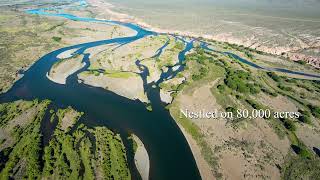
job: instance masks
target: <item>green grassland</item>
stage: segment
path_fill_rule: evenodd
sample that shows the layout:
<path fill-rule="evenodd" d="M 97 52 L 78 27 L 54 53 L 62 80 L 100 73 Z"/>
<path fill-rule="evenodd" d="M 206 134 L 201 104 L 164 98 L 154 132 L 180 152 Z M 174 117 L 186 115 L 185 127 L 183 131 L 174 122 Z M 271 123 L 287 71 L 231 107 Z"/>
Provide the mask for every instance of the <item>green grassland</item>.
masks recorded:
<path fill-rule="evenodd" d="M 127 72 L 113 71 L 105 71 L 105 72 L 104 74 L 109 77 L 116 78 L 122 78 L 127 79 L 134 76 L 137 76 L 137 74 L 131 72 Z"/>

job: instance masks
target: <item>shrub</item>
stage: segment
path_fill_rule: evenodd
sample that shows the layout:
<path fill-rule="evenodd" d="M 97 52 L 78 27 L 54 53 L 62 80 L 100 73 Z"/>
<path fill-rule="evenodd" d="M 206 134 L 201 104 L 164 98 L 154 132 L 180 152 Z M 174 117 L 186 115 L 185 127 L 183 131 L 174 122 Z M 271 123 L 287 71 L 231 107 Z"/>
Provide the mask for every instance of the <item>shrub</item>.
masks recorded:
<path fill-rule="evenodd" d="M 301 60 L 295 61 L 295 62 L 299 64 L 304 65 L 306 64 L 306 61 Z"/>
<path fill-rule="evenodd" d="M 299 156 L 303 158 L 308 158 L 309 160 L 312 156 L 312 155 L 308 150 L 303 144 L 298 144 L 300 145 L 291 145 L 291 146 L 295 153 L 299 155 Z"/>
<path fill-rule="evenodd" d="M 227 72 L 227 76 L 224 82 L 225 82 L 226 85 L 232 89 L 242 93 L 249 93 L 255 94 L 260 92 L 260 86 L 254 83 L 250 83 L 247 81 L 252 81 L 253 78 L 252 77 L 249 73 L 242 70 L 235 70 L 237 71 L 232 70 L 228 70 Z"/>
<path fill-rule="evenodd" d="M 247 84 L 247 85 L 249 89 L 251 94 L 256 94 L 260 92 L 261 90 L 258 85 L 252 84 Z"/>
<path fill-rule="evenodd" d="M 293 132 L 296 130 L 296 127 L 293 121 L 286 119 L 282 119 L 283 125 L 284 123 L 285 128 Z"/>
<path fill-rule="evenodd" d="M 217 87 L 217 89 L 221 92 L 223 92 L 225 89 L 225 85 L 219 84 Z"/>
<path fill-rule="evenodd" d="M 248 58 L 252 59 L 253 57 L 253 56 L 250 52 L 246 51 L 245 54 Z"/>
<path fill-rule="evenodd" d="M 246 102 L 251 105 L 254 109 L 264 109 L 261 107 L 262 106 L 258 104 L 258 103 L 251 99 L 246 99 Z"/>
<path fill-rule="evenodd" d="M 274 80 L 274 81 L 279 82 L 281 81 L 281 77 L 276 74 L 273 72 L 267 72 L 267 75 Z"/>
<path fill-rule="evenodd" d="M 298 119 L 300 121 L 304 123 L 306 123 L 310 124 L 311 122 L 310 113 L 307 111 L 299 110 L 300 115 Z"/>
<path fill-rule="evenodd" d="M 238 83 L 237 87 L 237 91 L 238 91 L 242 93 L 248 93 L 250 89 L 245 85 L 247 84 L 242 83 Z"/>
<path fill-rule="evenodd" d="M 313 116 L 317 117 L 315 118 L 320 118 L 320 107 L 319 107 L 309 104 L 308 107 L 310 110 Z"/>
<path fill-rule="evenodd" d="M 261 92 L 262 91 L 265 93 L 275 97 L 278 95 L 276 92 L 273 92 L 266 88 L 261 88 Z"/>
<path fill-rule="evenodd" d="M 244 98 L 240 95 L 238 94 L 237 93 L 235 97 L 240 100 L 242 100 Z"/>
<path fill-rule="evenodd" d="M 236 114 L 236 109 L 234 107 L 230 107 L 230 106 L 226 108 L 226 112 L 233 112 L 231 113 Z"/>
<path fill-rule="evenodd" d="M 278 84 L 278 87 L 283 90 L 286 91 L 293 91 L 293 89 L 291 87 L 285 86 L 281 84 Z"/>
<path fill-rule="evenodd" d="M 60 42 L 62 38 L 61 37 L 57 37 L 56 36 L 52 37 L 53 40 L 57 42 Z"/>

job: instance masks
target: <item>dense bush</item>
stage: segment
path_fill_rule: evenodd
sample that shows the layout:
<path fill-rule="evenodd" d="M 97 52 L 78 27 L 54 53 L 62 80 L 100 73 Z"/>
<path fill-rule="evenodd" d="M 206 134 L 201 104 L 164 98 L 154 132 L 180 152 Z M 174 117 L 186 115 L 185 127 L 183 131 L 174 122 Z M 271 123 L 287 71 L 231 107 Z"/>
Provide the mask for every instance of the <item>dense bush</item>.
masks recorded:
<path fill-rule="evenodd" d="M 226 108 L 226 112 L 231 112 L 235 115 L 237 110 L 233 107 L 230 106 Z"/>
<path fill-rule="evenodd" d="M 209 59 L 205 54 L 203 49 L 196 48 L 196 52 L 194 53 L 192 53 L 186 56 L 186 60 L 193 60 L 200 64 L 205 65 L 205 60 Z"/>
<path fill-rule="evenodd" d="M 250 89 L 250 93 L 252 94 L 256 94 L 260 92 L 261 90 L 258 85 L 254 84 L 247 84 L 248 88 Z"/>
<path fill-rule="evenodd" d="M 311 123 L 311 119 L 310 114 L 308 111 L 299 110 L 300 114 L 299 119 L 298 117 L 299 121 L 300 121 L 304 123 L 306 123 L 310 124 Z"/>
<path fill-rule="evenodd" d="M 277 93 L 270 90 L 266 88 L 261 88 L 261 92 L 262 90 L 263 92 L 272 96 L 275 97 L 278 95 Z"/>
<path fill-rule="evenodd" d="M 195 81 L 199 80 L 206 76 L 208 74 L 208 70 L 204 67 L 201 67 L 199 70 L 200 74 L 194 74 L 192 75 L 192 79 Z"/>
<path fill-rule="evenodd" d="M 250 52 L 246 51 L 245 54 L 248 58 L 252 59 L 253 57 L 253 56 Z"/>
<path fill-rule="evenodd" d="M 278 87 L 283 90 L 286 91 L 294 91 L 291 87 L 282 85 L 283 84 L 278 84 Z"/>
<path fill-rule="evenodd" d="M 306 61 L 301 60 L 295 61 L 295 62 L 299 64 L 304 65 L 306 64 Z"/>
<path fill-rule="evenodd" d="M 30 117 L 30 121 L 22 126 L 18 124 L 8 129 L 14 137 L 15 142 L 12 147 L 4 149 L 0 152 L 0 179 L 11 179 L 11 177 L 17 179 L 94 179 L 97 167 L 101 176 L 111 179 L 131 179 L 131 177 L 127 162 L 126 151 L 121 139 L 119 135 L 114 133 L 106 128 L 102 127 L 89 128 L 84 125 L 79 125 L 74 132 L 66 133 L 57 126 L 51 130 L 52 134 L 43 133 L 43 131 L 40 127 L 48 122 L 43 123 L 47 115 L 51 115 L 48 117 L 63 118 L 66 112 L 69 108 L 56 110 L 53 108 L 49 110 L 47 102 L 41 102 L 36 106 L 37 111 L 34 117 Z M 9 111 L 15 107 L 13 112 L 19 111 L 15 103 L 9 103 L 4 107 L 0 107 L 0 112 Z M 20 167 L 23 171 L 16 172 Z M 28 104 L 21 104 L 27 107 Z M 9 124 L 6 121 L 5 125 Z"/>
<path fill-rule="evenodd" d="M 227 72 L 227 76 L 225 80 L 225 84 L 230 88 L 239 92 L 243 93 L 247 93 L 256 94 L 260 92 L 260 88 L 257 84 L 249 82 L 252 81 L 253 81 L 253 79 L 249 73 L 242 70 L 228 70 Z"/>
<path fill-rule="evenodd" d="M 217 89 L 221 92 L 223 92 L 225 89 L 225 85 L 221 84 L 220 83 L 217 87 Z"/>
<path fill-rule="evenodd" d="M 320 107 L 309 104 L 308 107 L 310 110 L 313 116 L 317 117 L 315 118 L 320 118 Z"/>
<path fill-rule="evenodd" d="M 274 81 L 279 82 L 281 81 L 281 77 L 276 74 L 273 72 L 267 72 L 267 75 L 274 80 Z"/>
<path fill-rule="evenodd" d="M 285 127 L 287 129 L 293 132 L 296 130 L 296 127 L 293 121 L 285 118 L 280 118 L 280 119 Z"/>
<path fill-rule="evenodd" d="M 251 99 L 246 99 L 246 102 L 251 105 L 254 109 L 263 109 L 263 107 L 253 100 Z"/>
<path fill-rule="evenodd" d="M 52 37 L 53 40 L 57 42 L 60 42 L 62 38 L 61 37 L 57 37 L 56 36 Z"/>
<path fill-rule="evenodd" d="M 312 155 L 307 148 L 306 146 L 305 148 L 305 145 L 299 143 L 298 145 L 291 145 L 291 146 L 295 153 L 299 155 L 301 158 L 305 158 L 309 159 L 313 156 Z"/>

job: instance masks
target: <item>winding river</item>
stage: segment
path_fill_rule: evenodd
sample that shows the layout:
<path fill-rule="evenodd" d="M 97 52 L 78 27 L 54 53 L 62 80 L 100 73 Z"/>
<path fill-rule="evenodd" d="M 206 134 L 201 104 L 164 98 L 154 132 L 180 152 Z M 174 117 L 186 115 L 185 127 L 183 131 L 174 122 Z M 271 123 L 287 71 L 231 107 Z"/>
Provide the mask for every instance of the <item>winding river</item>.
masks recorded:
<path fill-rule="evenodd" d="M 142 38 L 153 35 L 160 35 L 155 32 L 149 31 L 135 24 L 89 18 L 85 18 L 63 13 L 57 13 L 47 12 L 51 9 L 36 9 L 25 11 L 30 14 L 60 17 L 72 20 L 88 22 L 110 23 L 125 26 L 137 32 L 135 36 L 117 38 L 85 43 L 62 48 L 51 52 L 42 57 L 25 72 L 23 77 L 15 83 L 9 91 L 0 95 L 0 102 L 10 102 L 21 99 L 26 100 L 32 100 L 36 98 L 41 100 L 50 99 L 56 105 L 60 107 L 72 106 L 75 109 L 86 114 L 79 120 L 83 123 L 91 127 L 98 126 L 106 126 L 121 134 L 127 149 L 130 149 L 129 144 L 126 139 L 132 133 L 136 134 L 144 143 L 150 158 L 150 179 L 201 179 L 200 175 L 193 156 L 189 146 L 181 131 L 160 100 L 159 89 L 158 84 L 175 76 L 178 72 L 183 71 L 184 66 L 185 53 L 192 49 L 194 40 L 187 41 L 184 37 L 176 38 L 186 44 L 185 49 L 179 53 L 179 62 L 173 67 L 169 67 L 168 72 L 162 72 L 161 77 L 157 82 L 147 83 L 146 78 L 148 74 L 148 69 L 137 60 L 136 64 L 141 71 L 140 75 L 144 82 L 144 88 L 149 100 L 151 101 L 153 111 L 149 113 L 144 104 L 137 100 L 131 100 L 106 90 L 102 88 L 94 87 L 78 82 L 77 75 L 88 68 L 90 64 L 89 59 L 90 54 L 85 52 L 88 49 L 103 45 L 114 43 L 121 45 L 127 44 Z M 57 84 L 47 79 L 46 74 L 57 60 L 58 55 L 69 50 L 75 50 L 74 55 L 84 55 L 83 61 L 87 65 L 67 78 L 66 85 Z M 128 155 L 129 159 L 129 166 L 134 179 L 139 179 L 139 176 L 135 169 L 132 157 Z M 168 43 L 167 41 L 155 54 L 155 57 L 159 56 Z M 204 44 L 202 48 L 208 48 Z M 312 75 L 315 77 L 320 77 L 319 75 Z M 241 61 L 251 66 L 247 62 Z M 154 84 L 157 88 L 153 88 Z"/>

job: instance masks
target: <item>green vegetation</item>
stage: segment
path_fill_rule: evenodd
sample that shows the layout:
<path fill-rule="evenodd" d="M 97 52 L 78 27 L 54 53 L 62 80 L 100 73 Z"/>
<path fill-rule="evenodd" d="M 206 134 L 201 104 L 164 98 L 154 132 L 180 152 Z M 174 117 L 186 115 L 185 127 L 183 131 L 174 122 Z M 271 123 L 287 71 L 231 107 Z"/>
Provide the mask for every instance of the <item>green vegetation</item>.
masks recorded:
<path fill-rule="evenodd" d="M 185 45 L 181 42 L 177 42 L 173 39 L 171 37 L 169 43 L 167 46 L 165 51 L 158 57 L 156 59 L 157 64 L 156 67 L 160 70 L 165 67 L 174 66 L 178 60 L 178 56 L 179 52 L 183 50 Z"/>
<path fill-rule="evenodd" d="M 131 72 L 122 72 L 110 71 L 106 71 L 104 74 L 109 77 L 116 78 L 123 78 L 125 79 L 136 76 L 136 74 Z"/>
<path fill-rule="evenodd" d="M 257 84 L 253 83 L 253 79 L 250 74 L 249 72 L 246 72 L 242 70 L 234 70 L 228 69 L 225 81 L 225 83 L 228 87 L 241 93 L 247 93 L 256 94 L 260 92 L 261 91 L 259 86 Z"/>
<path fill-rule="evenodd" d="M 131 145 L 133 151 L 133 155 L 134 155 L 138 147 L 138 145 L 136 141 L 134 140 L 133 135 L 130 135 L 128 138 L 129 141 Z"/>
<path fill-rule="evenodd" d="M 48 103 L 47 101 L 42 103 L 37 105 L 40 109 L 30 124 L 26 126 L 19 126 L 19 130 L 21 127 L 21 131 L 17 134 L 16 133 L 17 129 L 14 129 L 12 133 L 16 135 L 15 139 L 16 141 L 14 148 L 12 148 L 11 152 L 7 154 L 7 162 L 1 162 L 1 167 L 3 167 L 0 174 L 0 179 L 8 179 L 14 175 L 13 169 L 16 167 L 18 168 L 24 164 L 28 164 L 29 165 L 24 167 L 24 178 L 34 179 L 38 179 L 40 176 L 41 170 L 40 166 L 41 158 L 40 154 L 41 150 L 40 146 L 41 142 L 40 123 L 46 111 Z M 13 104 L 19 104 L 18 102 Z"/>
<path fill-rule="evenodd" d="M 302 65 L 306 65 L 307 62 L 302 60 L 297 60 L 299 61 L 294 61 L 297 63 Z"/>
<path fill-rule="evenodd" d="M 80 156 L 82 160 L 84 167 L 84 173 L 83 178 L 86 179 L 94 179 L 94 171 L 92 161 L 93 163 L 92 159 L 94 158 L 93 154 L 91 154 L 91 149 L 93 148 L 89 138 L 87 137 L 86 137 L 82 140 L 84 141 L 81 141 L 79 150 L 80 152 Z"/>
<path fill-rule="evenodd" d="M 313 116 L 317 117 L 315 118 L 320 118 L 320 107 L 309 104 L 307 105 L 311 112 Z"/>
<path fill-rule="evenodd" d="M 320 175 L 320 170 L 319 172 L 320 166 L 320 159 L 318 158 L 311 159 L 302 157 L 300 156 L 290 156 L 285 164 L 285 165 L 281 170 L 283 180 L 284 179 L 319 179 Z"/>
<path fill-rule="evenodd" d="M 57 42 L 59 42 L 63 39 L 61 37 L 57 37 L 56 36 L 52 37 L 53 40 Z"/>
<path fill-rule="evenodd" d="M 319 159 L 314 157 L 314 153 L 296 136 L 295 132 L 298 127 L 299 123 L 295 123 L 295 120 L 283 118 L 279 120 L 286 129 L 287 136 L 291 143 L 291 147 L 298 156 L 291 155 L 287 158 L 287 162 L 283 165 L 285 166 L 282 171 L 282 176 L 286 179 L 312 179 L 315 177 L 319 176 L 318 169 Z M 276 75 L 275 73 L 268 72 L 267 74 L 273 81 L 265 80 L 265 82 L 279 94 L 286 96 L 291 100 L 299 104 L 300 109 L 299 110 L 300 115 L 298 119 L 300 122 L 305 123 L 312 125 L 311 115 L 318 119 L 318 117 L 320 110 L 318 106 L 313 105 L 306 100 L 308 99 L 299 97 L 299 93 L 300 89 L 295 89 L 291 88 L 296 86 L 296 87 L 304 89 L 308 91 L 305 93 L 314 93 L 318 88 L 312 81 L 308 80 L 300 80 Z M 314 164 L 311 167 L 310 164 Z"/>
<path fill-rule="evenodd" d="M 89 128 L 82 124 L 75 127 L 73 131 L 65 131 L 61 129 L 61 120 L 69 113 L 75 111 L 70 107 L 63 109 L 56 109 L 52 106 L 49 106 L 50 101 L 39 102 L 35 100 L 30 102 L 24 101 L 19 101 L 0 105 L 0 111 L 1 117 L 7 117 L 0 120 L 3 125 L 10 129 L 11 135 L 15 141 L 12 146 L 4 149 L 0 149 L 0 179 L 90 179 L 94 179 L 97 173 L 106 179 L 131 179 L 131 177 L 127 162 L 126 151 L 119 134 L 116 134 L 104 127 L 99 127 Z M 36 111 L 36 116 L 25 117 L 25 122 L 21 122 L 17 124 L 10 124 L 12 117 L 7 118 L 8 111 L 16 117 L 20 116 L 22 111 L 31 110 Z M 59 124 L 53 129 L 45 129 L 44 125 L 54 123 L 56 118 Z M 76 113 L 74 121 L 76 121 L 83 113 Z M 50 133 L 43 133 L 44 130 L 53 132 Z M 49 115 L 50 119 L 43 118 Z M 48 142 L 43 142 L 46 138 Z"/>
<path fill-rule="evenodd" d="M 232 99 L 231 95 L 230 97 L 231 91 L 227 86 L 223 84 L 218 84 L 220 85 L 214 86 L 210 89 L 212 94 L 216 99 L 217 103 L 223 107 L 226 111 L 229 111 L 231 107 L 232 108 L 236 109 L 236 105 Z"/>
<path fill-rule="evenodd" d="M 245 54 L 248 58 L 253 59 L 253 56 L 250 52 L 246 51 L 245 50 Z"/>
<path fill-rule="evenodd" d="M 200 74 L 193 74 L 192 76 L 192 80 L 195 81 L 199 80 L 206 76 L 208 74 L 208 70 L 204 67 L 201 67 L 199 70 Z"/>
<path fill-rule="evenodd" d="M 288 119 L 279 119 L 284 123 L 282 124 L 286 127 L 285 128 L 293 132 L 296 131 L 296 127 L 293 121 Z"/>
<path fill-rule="evenodd" d="M 202 80 L 207 81 L 217 78 L 223 76 L 224 70 L 221 66 L 217 65 L 215 59 L 214 59 L 206 54 L 203 49 L 197 48 L 196 47 L 196 52 L 187 55 L 186 58 L 187 63 L 187 67 L 191 67 L 190 69 L 186 69 L 186 71 L 190 71 L 192 75 L 191 77 L 194 82 L 198 81 L 203 83 L 204 82 L 198 80 Z M 193 83 L 196 84 L 198 83 Z"/>
<path fill-rule="evenodd" d="M 307 111 L 299 110 L 300 113 L 299 120 L 300 121 L 304 123 L 311 124 L 311 116 L 309 112 Z"/>
<path fill-rule="evenodd" d="M 146 108 L 148 111 L 152 111 L 152 105 L 151 104 L 147 104 Z"/>
<path fill-rule="evenodd" d="M 264 109 L 259 103 L 252 99 L 249 98 L 245 100 L 253 109 Z"/>
<path fill-rule="evenodd" d="M 285 86 L 281 84 L 278 85 L 278 86 L 281 90 L 288 91 L 293 91 L 293 89 L 291 87 Z"/>
<path fill-rule="evenodd" d="M 281 77 L 279 77 L 276 73 L 272 72 L 268 72 L 267 75 L 273 79 L 274 81 L 279 82 L 281 81 Z"/>
<path fill-rule="evenodd" d="M 184 43 L 180 42 L 176 42 L 173 48 L 179 50 L 177 51 L 182 51 L 184 48 Z"/>
<path fill-rule="evenodd" d="M 26 102 L 26 101 L 14 103 L 8 103 L 0 104 L 0 127 L 3 127 L 10 121 L 21 114 L 24 111 L 26 111 L 33 106 L 38 104 L 37 100 L 33 101 Z"/>
<path fill-rule="evenodd" d="M 131 72 L 116 71 L 110 70 L 106 71 L 103 73 L 102 73 L 97 70 L 91 69 L 92 70 L 88 70 L 81 73 L 86 74 L 88 74 L 98 76 L 101 74 L 103 74 L 108 77 L 113 78 L 122 78 L 127 79 L 131 77 L 138 76 L 135 73 Z"/>
<path fill-rule="evenodd" d="M 130 176 L 130 172 L 129 172 L 127 163 L 126 158 L 124 146 L 120 137 L 120 135 L 116 135 L 111 131 L 106 128 L 102 127 L 97 127 L 99 128 L 96 128 L 94 133 L 96 138 L 97 143 L 97 149 L 101 152 L 97 152 L 96 153 L 96 157 L 99 157 L 97 160 L 107 180 L 108 179 L 131 179 Z M 99 158 L 100 153 L 103 154 Z"/>

